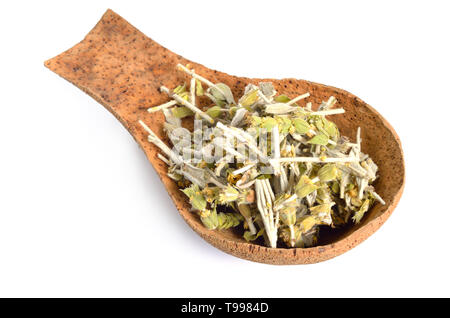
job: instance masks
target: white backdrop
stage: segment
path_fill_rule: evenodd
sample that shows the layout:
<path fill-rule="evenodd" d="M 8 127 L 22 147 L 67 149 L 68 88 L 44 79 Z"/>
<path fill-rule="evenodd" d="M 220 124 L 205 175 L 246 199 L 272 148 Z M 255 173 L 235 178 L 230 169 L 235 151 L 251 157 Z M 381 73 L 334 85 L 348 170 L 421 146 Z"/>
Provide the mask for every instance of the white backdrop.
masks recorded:
<path fill-rule="evenodd" d="M 73 1 L 3 2 L 0 6 L 1 57 L 0 176 L 0 296 L 163 296 L 194 297 L 209 296 L 232 297 L 389 296 L 449 296 L 449 191 L 448 136 L 450 107 L 449 98 L 449 6 L 447 1 L 167 1 Z M 79 42 L 101 17 L 107 8 L 111 8 L 153 39 L 173 51 L 208 67 L 241 76 L 274 78 L 295 77 L 323 83 L 349 90 L 376 108 L 394 127 L 402 140 L 406 162 L 407 184 L 399 206 L 384 226 L 364 243 L 340 257 L 316 265 L 279 267 L 249 262 L 227 255 L 204 242 L 182 220 L 152 168 L 131 137 L 112 115 L 92 99 L 44 67 L 42 62 Z"/>

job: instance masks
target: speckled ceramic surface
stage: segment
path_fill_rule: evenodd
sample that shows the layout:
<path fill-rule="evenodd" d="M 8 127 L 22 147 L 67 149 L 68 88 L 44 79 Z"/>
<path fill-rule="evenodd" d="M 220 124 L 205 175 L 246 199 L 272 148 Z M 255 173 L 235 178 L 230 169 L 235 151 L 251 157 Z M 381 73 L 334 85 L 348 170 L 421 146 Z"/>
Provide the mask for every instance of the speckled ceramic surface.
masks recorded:
<path fill-rule="evenodd" d="M 388 122 L 370 106 L 357 97 L 341 89 L 297 79 L 256 79 L 237 77 L 209 69 L 199 64 L 187 60 L 161 46 L 143 34 L 114 12 L 109 9 L 99 22 L 83 41 L 56 57 L 45 62 L 46 66 L 84 91 L 109 110 L 125 127 L 132 135 L 143 150 L 160 177 L 180 214 L 194 231 L 211 244 L 228 253 L 244 259 L 271 264 L 299 264 L 314 263 L 330 259 L 347 251 L 362 242 L 377 230 L 391 214 L 399 201 L 404 185 L 404 167 L 403 154 L 398 136 Z M 158 149 L 147 141 L 147 135 L 138 123 L 138 119 L 144 120 L 163 140 L 167 141 L 162 131 L 163 115 L 159 113 L 148 114 L 147 108 L 168 101 L 168 97 L 157 90 L 163 84 L 171 88 L 188 79 L 185 74 L 174 70 L 177 63 L 190 63 L 198 73 L 216 82 L 222 82 L 230 86 L 235 96 L 240 96 L 248 83 L 257 83 L 261 81 L 272 81 L 275 89 L 291 97 L 307 92 L 311 93 L 309 100 L 315 105 L 333 95 L 338 99 L 337 107 L 343 107 L 346 111 L 344 115 L 332 116 L 343 134 L 353 138 L 358 126 L 362 127 L 362 150 L 370 155 L 379 166 L 379 178 L 375 184 L 377 191 L 387 203 L 383 205 L 377 204 L 369 211 L 360 224 L 331 234 L 320 242 L 321 246 L 311 248 L 275 249 L 248 243 L 232 230 L 224 231 L 210 231 L 203 226 L 195 214 L 189 212 L 186 198 L 173 181 L 166 176 L 167 167 L 156 156 Z M 207 103 L 203 100 L 200 105 Z M 163 213 L 167 211 L 153 211 Z"/>

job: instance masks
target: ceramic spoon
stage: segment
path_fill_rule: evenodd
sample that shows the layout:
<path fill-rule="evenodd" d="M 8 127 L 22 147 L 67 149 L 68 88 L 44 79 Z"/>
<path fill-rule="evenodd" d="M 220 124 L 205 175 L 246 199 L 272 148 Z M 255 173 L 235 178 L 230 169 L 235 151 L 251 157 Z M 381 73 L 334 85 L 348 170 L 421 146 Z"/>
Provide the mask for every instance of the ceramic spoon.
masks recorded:
<path fill-rule="evenodd" d="M 67 51 L 45 62 L 45 66 L 69 81 L 91 96 L 112 113 L 131 134 L 143 150 L 156 171 L 179 212 L 190 227 L 209 243 L 223 251 L 238 257 L 258 262 L 274 264 L 300 264 L 320 262 L 344 253 L 363 241 L 376 231 L 392 213 L 400 198 L 404 185 L 404 167 L 403 154 L 398 136 L 388 122 L 370 106 L 357 97 L 341 89 L 297 79 L 257 79 L 238 77 L 213 70 L 184 58 L 166 49 L 146 36 L 113 11 L 108 10 L 84 40 Z M 147 134 L 138 123 L 139 118 L 148 124 L 163 140 L 167 141 L 162 130 L 164 119 L 161 113 L 147 113 L 147 108 L 167 102 L 169 98 L 158 90 L 160 86 L 174 87 L 187 80 L 186 74 L 175 70 L 178 63 L 186 64 L 190 63 L 197 73 L 215 82 L 223 82 L 231 88 L 235 96 L 241 96 L 245 87 L 249 83 L 257 84 L 261 81 L 271 81 L 276 90 L 291 97 L 308 92 L 312 93 L 309 100 L 315 105 L 333 95 L 338 99 L 338 106 L 345 109 L 345 114 L 332 116 L 344 136 L 354 137 L 358 125 L 362 128 L 362 150 L 370 155 L 379 166 L 379 178 L 375 184 L 376 189 L 386 202 L 386 205 L 376 204 L 357 226 L 350 226 L 343 230 L 323 235 L 319 246 L 311 248 L 270 248 L 246 242 L 241 235 L 232 230 L 222 231 L 207 230 L 201 223 L 196 214 L 189 211 L 189 205 L 185 196 L 171 179 L 166 176 L 167 166 L 157 157 L 158 149 L 147 141 Z"/>

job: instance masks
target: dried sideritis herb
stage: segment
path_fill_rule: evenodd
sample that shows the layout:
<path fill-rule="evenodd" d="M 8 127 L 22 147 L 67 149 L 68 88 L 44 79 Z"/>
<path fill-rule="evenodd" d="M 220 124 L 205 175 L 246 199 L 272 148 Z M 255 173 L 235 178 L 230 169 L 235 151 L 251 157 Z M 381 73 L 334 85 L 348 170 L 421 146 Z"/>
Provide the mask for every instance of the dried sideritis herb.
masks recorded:
<path fill-rule="evenodd" d="M 347 137 L 341 136 L 338 127 L 325 116 L 344 113 L 343 108 L 333 108 L 338 101 L 333 97 L 320 104 L 317 111 L 313 111 L 311 102 L 302 108 L 296 103 L 309 97 L 309 92 L 291 99 L 285 95 L 277 93 L 270 82 L 247 85 L 240 99 L 235 99 L 229 87 L 222 83 L 213 83 L 186 66 L 178 65 L 178 69 L 190 76 L 189 87 L 184 84 L 172 89 L 162 86 L 160 91 L 169 96 L 171 100 L 162 105 L 150 108 L 148 112 L 163 111 L 166 120 L 164 128 L 173 148 L 162 142 L 144 122 L 138 121 L 148 133 L 148 140 L 160 148 L 161 152 L 158 157 L 168 165 L 168 176 L 177 182 L 205 227 L 212 230 L 223 230 L 241 225 L 245 228 L 244 239 L 251 242 L 263 236 L 266 245 L 275 249 L 280 242 L 289 247 L 309 247 L 317 244 L 320 226 L 339 227 L 351 222 L 358 224 L 375 201 L 386 204 L 371 185 L 377 177 L 378 167 L 367 154 L 361 153 L 361 133 L 359 127 L 356 133 L 356 142 L 352 143 Z M 193 132 L 182 127 L 182 118 L 192 118 L 195 122 Z M 198 108 L 196 100 L 201 98 L 210 100 L 210 106 L 205 110 Z"/>

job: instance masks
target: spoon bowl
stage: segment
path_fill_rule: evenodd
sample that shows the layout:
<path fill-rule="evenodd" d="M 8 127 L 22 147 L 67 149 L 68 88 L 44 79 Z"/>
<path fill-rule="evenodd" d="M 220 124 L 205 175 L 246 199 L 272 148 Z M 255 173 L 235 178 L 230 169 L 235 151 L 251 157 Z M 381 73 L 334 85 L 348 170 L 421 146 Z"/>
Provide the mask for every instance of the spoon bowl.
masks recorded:
<path fill-rule="evenodd" d="M 399 138 L 388 122 L 370 106 L 357 97 L 344 90 L 304 80 L 292 79 L 257 79 L 234 76 L 210 69 L 177 55 L 153 41 L 112 11 L 108 10 L 97 24 L 80 43 L 63 53 L 45 62 L 45 66 L 72 83 L 95 99 L 113 114 L 130 133 L 142 149 L 162 181 L 180 214 L 191 228 L 209 243 L 223 251 L 243 259 L 270 264 L 303 264 L 320 262 L 332 258 L 349 250 L 363 241 L 376 231 L 392 213 L 402 194 L 405 176 L 403 154 Z M 164 116 L 160 113 L 147 113 L 148 108 L 168 101 L 168 97 L 158 91 L 161 85 L 173 87 L 186 80 L 185 74 L 175 71 L 178 63 L 185 64 L 189 63 L 198 73 L 214 82 L 222 82 L 229 86 L 235 96 L 241 96 L 247 84 L 268 81 L 272 82 L 276 90 L 291 97 L 307 92 L 311 94 L 309 101 L 316 105 L 334 95 L 338 101 L 337 107 L 345 108 L 345 114 L 333 115 L 333 121 L 337 124 L 343 135 L 354 136 L 358 126 L 362 128 L 362 150 L 370 155 L 379 167 L 379 177 L 375 184 L 376 189 L 387 205 L 375 204 L 358 225 L 349 226 L 339 231 L 326 234 L 319 242 L 319 246 L 308 248 L 270 248 L 247 242 L 235 230 L 214 231 L 206 229 L 196 215 L 189 211 L 189 202 L 174 181 L 167 176 L 167 167 L 157 156 L 158 148 L 147 141 L 147 134 L 138 123 L 139 119 L 143 120 L 160 138 L 168 144 L 168 140 L 163 132 Z"/>

